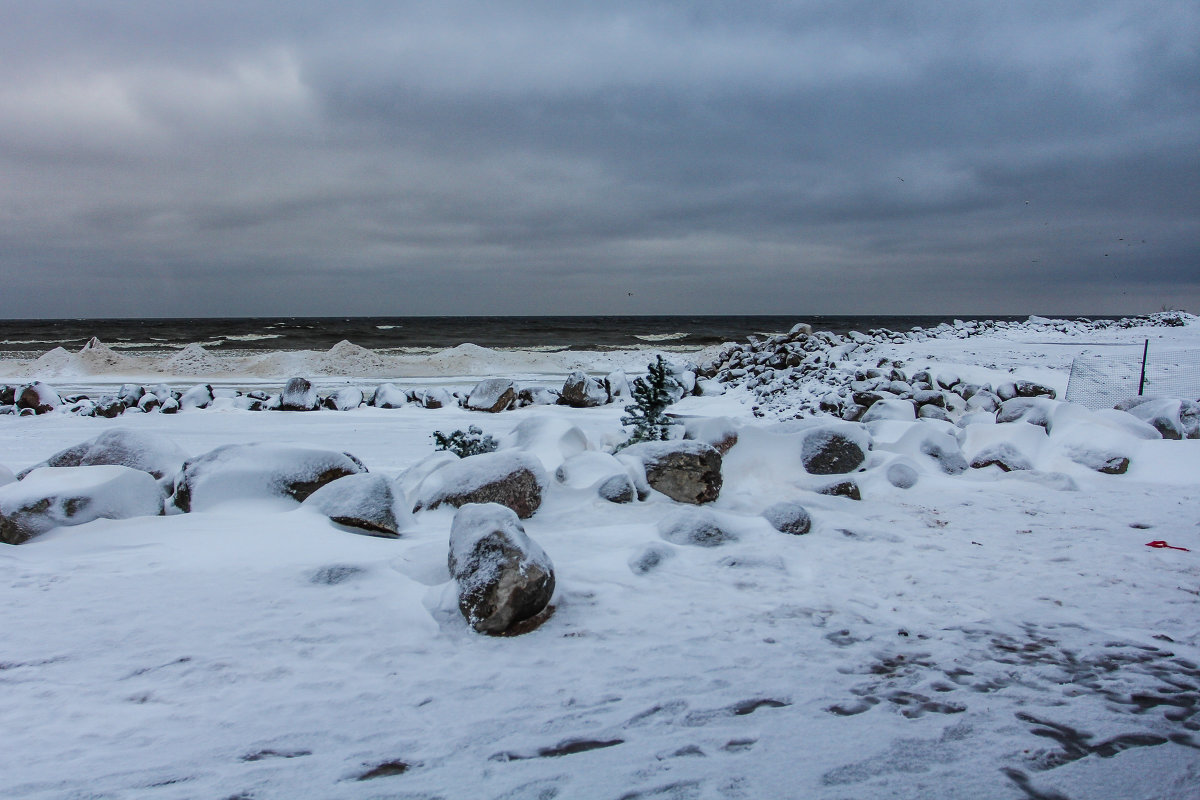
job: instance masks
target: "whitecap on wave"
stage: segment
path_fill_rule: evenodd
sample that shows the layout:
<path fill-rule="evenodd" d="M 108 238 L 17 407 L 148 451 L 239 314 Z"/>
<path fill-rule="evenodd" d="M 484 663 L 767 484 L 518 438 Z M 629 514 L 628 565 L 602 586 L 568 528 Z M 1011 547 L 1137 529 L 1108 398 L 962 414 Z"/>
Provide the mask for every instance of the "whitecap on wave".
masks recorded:
<path fill-rule="evenodd" d="M 675 332 L 677 333 L 659 334 L 652 334 L 634 335 L 634 338 L 644 341 L 653 342 L 676 340 L 684 338 L 690 335 L 685 332 Z"/>

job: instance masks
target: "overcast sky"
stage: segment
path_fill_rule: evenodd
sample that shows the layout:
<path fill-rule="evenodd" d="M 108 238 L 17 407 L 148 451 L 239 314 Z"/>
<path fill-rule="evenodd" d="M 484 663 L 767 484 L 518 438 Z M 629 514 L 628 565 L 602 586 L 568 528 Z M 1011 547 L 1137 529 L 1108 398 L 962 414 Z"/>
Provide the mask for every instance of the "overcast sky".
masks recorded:
<path fill-rule="evenodd" d="M 734 2 L 341 2 L 0 0 L 0 317 L 504 314 L 1133 313 L 1177 305 L 1200 312 L 1200 3 L 1145 0 Z"/>

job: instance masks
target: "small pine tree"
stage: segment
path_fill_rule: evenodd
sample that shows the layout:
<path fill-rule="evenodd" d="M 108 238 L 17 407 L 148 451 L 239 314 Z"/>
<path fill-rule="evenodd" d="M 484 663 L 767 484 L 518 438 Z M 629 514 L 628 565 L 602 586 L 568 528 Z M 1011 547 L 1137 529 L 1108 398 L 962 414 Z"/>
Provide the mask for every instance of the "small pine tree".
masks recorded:
<path fill-rule="evenodd" d="M 633 404 L 625 407 L 626 415 L 621 418 L 622 425 L 632 426 L 633 430 L 629 439 L 622 444 L 621 448 L 640 442 L 667 440 L 671 424 L 665 416 L 665 411 L 675 400 L 673 389 L 675 382 L 668 372 L 662 356 L 658 355 L 655 363 L 648 365 L 648 377 L 635 379 L 632 389 Z"/>

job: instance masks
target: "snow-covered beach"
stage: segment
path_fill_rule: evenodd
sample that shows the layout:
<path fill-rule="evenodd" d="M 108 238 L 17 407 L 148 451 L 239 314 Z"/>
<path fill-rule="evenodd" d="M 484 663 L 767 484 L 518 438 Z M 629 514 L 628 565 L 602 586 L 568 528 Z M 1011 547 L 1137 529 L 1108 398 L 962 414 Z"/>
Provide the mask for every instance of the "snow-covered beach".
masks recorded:
<path fill-rule="evenodd" d="M 1200 441 L 1188 438 L 1188 405 L 1174 406 L 1184 438 L 1172 439 L 1134 412 L 1089 409 L 1034 394 L 1008 422 L 996 412 L 1019 381 L 1064 395 L 1071 359 L 1085 351 L 1200 351 L 1200 319 L 1182 316 L 1183 325 L 1096 326 L 1047 321 L 823 340 L 788 363 L 754 369 L 805 338 L 666 356 L 700 366 L 699 389 L 670 407 L 699 439 L 738 436 L 723 456 L 719 497 L 697 508 L 651 490 L 639 501 L 615 504 L 597 495 L 597 467 L 625 436 L 620 423 L 627 394 L 591 409 L 533 403 L 492 415 L 454 404 L 285 414 L 243 410 L 231 401 L 176 414 L 126 412 L 111 420 L 59 410 L 33 416 L 0 415 L 0 463 L 15 474 L 77 444 L 118 428 L 172 443 L 192 459 L 224 445 L 258 442 L 350 453 L 397 489 L 401 537 L 364 536 L 291 499 L 230 491 L 202 509 L 52 528 L 17 546 L 0 545 L 0 598 L 9 612 L 0 647 L 0 714 L 12 732 L 0 760 L 0 795 L 17 798 L 914 798 L 1195 798 L 1200 775 Z M 43 379 L 62 392 L 109 392 L 128 382 L 274 389 L 302 374 L 324 392 L 343 385 L 462 390 L 489 376 L 542 387 L 560 386 L 569 372 L 637 374 L 652 353 L 509 353 L 466 345 L 431 356 L 382 356 L 347 343 L 327 353 L 274 353 L 231 362 L 194 348 L 153 363 L 95 346 L 0 364 L 0 384 Z M 433 433 L 473 426 L 540 463 L 547 476 L 539 508 L 520 524 L 555 565 L 553 608 L 536 629 L 515 637 L 478 635 L 463 618 L 446 561 L 454 507 L 410 511 L 432 471 Z M 811 473 L 802 455 L 807 436 L 820 427 L 847 426 L 866 445 L 863 462 L 844 474 Z M 786 500 L 803 505 L 812 521 L 803 536 L 776 531 L 762 513 Z M 717 547 L 681 543 L 672 531 L 697 512 L 728 535 Z M 891 389 L 939 394 L 945 419 Z M 856 393 L 877 393 L 875 417 L 846 412 Z M 852 480 L 862 500 L 821 493 L 835 478 Z M 1106 474 L 1088 454 L 1127 458 L 1122 474 Z M 992 449 L 1011 463 L 968 467 Z M 947 469 L 948 451 L 964 460 L 963 469 Z"/>

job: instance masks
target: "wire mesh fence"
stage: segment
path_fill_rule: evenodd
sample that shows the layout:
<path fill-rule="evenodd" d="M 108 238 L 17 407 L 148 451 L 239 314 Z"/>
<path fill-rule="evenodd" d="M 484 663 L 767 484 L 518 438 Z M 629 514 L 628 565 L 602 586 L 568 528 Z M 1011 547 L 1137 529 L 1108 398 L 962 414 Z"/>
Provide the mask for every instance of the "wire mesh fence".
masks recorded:
<path fill-rule="evenodd" d="M 1119 402 L 1140 395 L 1200 400 L 1200 350 L 1157 350 L 1147 345 L 1125 354 L 1115 355 L 1086 354 L 1073 359 L 1065 400 L 1093 409 L 1110 408 Z"/>

